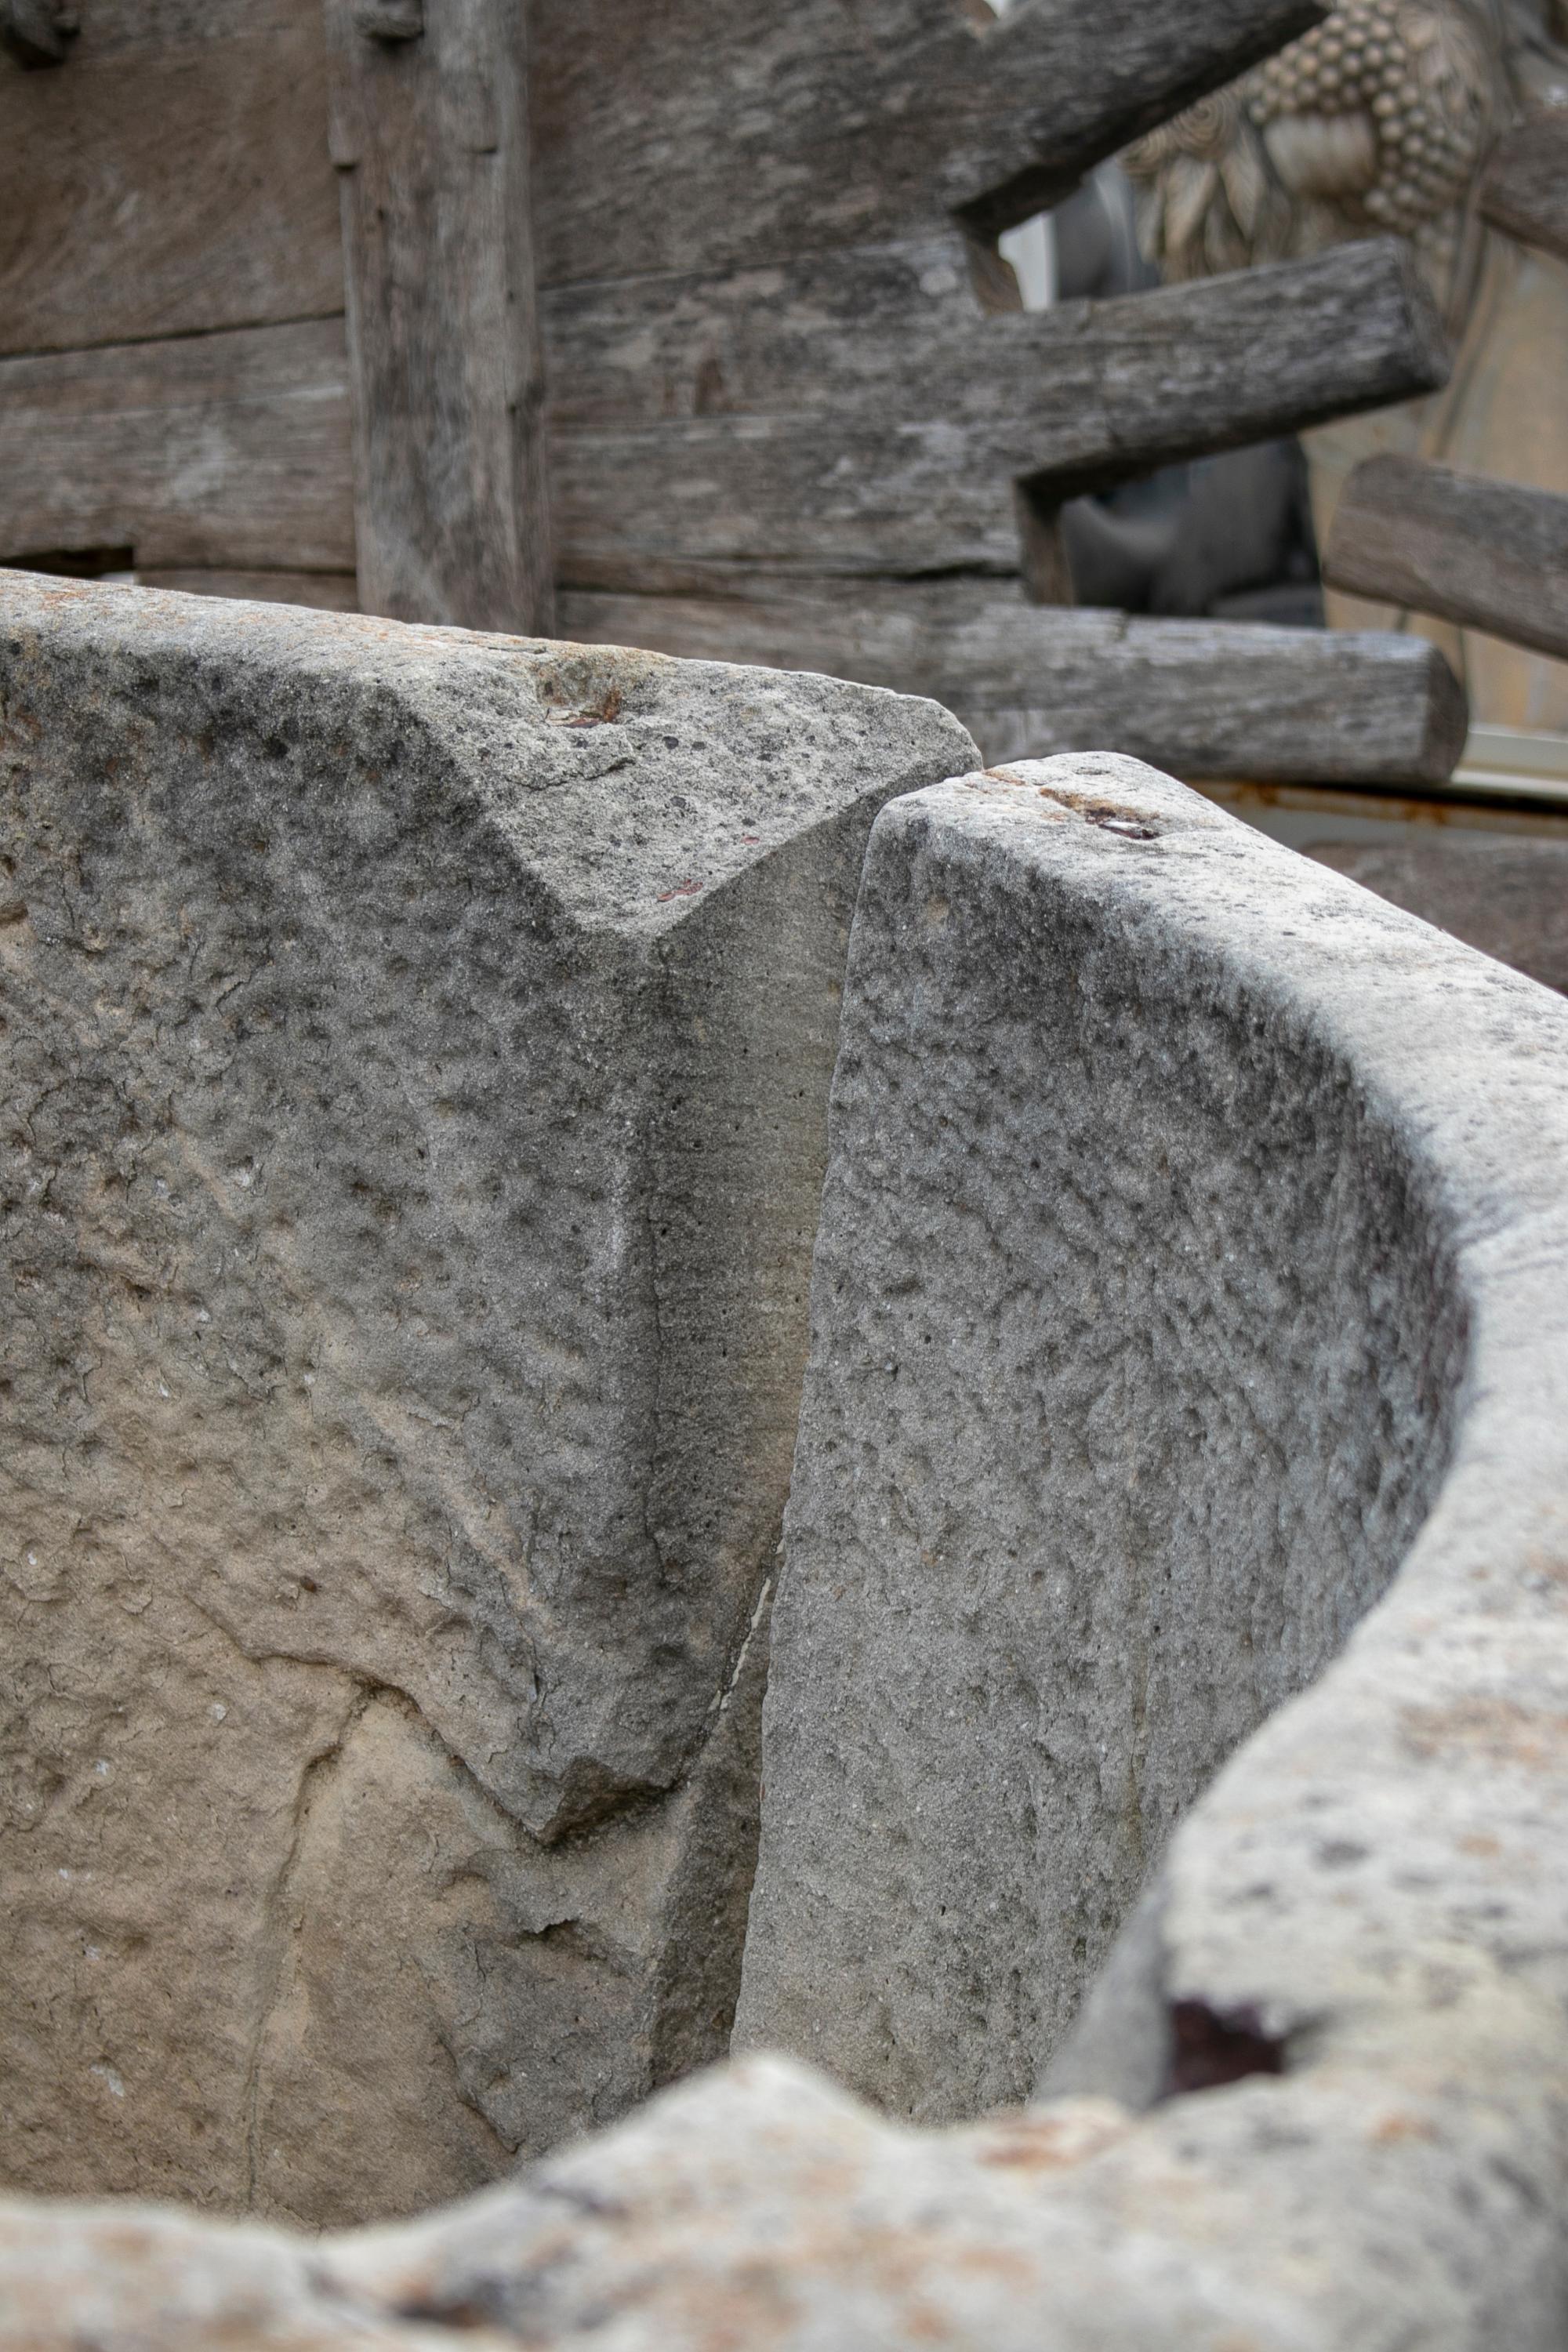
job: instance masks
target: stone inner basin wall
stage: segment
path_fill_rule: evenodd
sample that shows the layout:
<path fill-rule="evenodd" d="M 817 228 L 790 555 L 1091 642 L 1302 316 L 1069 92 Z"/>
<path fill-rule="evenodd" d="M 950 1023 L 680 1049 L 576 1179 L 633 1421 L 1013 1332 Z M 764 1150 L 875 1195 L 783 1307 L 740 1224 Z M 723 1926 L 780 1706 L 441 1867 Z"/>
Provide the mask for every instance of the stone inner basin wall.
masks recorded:
<path fill-rule="evenodd" d="M 1061 819 L 994 777 L 938 789 L 885 820 L 905 873 L 968 894 L 982 849 L 1047 874 L 1122 940 L 1137 923 L 1152 1024 L 1162 969 L 1174 992 L 1222 973 L 1280 1046 L 1282 1075 L 1309 1045 L 1345 1077 L 1431 1240 L 1429 1329 L 1465 1332 L 1433 1374 L 1451 1400 L 1432 1423 L 1448 1465 L 1396 1576 L 1318 1680 L 1246 1739 L 1172 1838 L 1039 2102 L 979 2122 L 923 2128 L 878 2111 L 796 2061 L 757 2053 L 666 2092 L 635 2116 L 426 2221 L 328 2240 L 224 2225 L 177 2211 L 16 2201 L 0 2209 L 0 2324 L 31 2352 L 115 2352 L 330 2342 L 421 2352 L 453 2344 L 650 2352 L 752 2342 L 792 2352 L 1345 2352 L 1562 2351 L 1568 2303 L 1568 1007 L 1550 993 L 1225 820 L 1149 771 L 1072 761 L 1024 776 L 1055 793 Z M 769 1780 L 773 1831 L 811 1794 Z M 874 1681 L 857 1694 L 869 1743 L 882 1699 Z M 1119 835 L 1094 818 L 1118 810 L 1144 830 Z"/>
<path fill-rule="evenodd" d="M 5 2177 L 18 2187 L 181 2195 L 327 2221 L 403 2210 L 485 2179 L 722 2047 L 732 2003 L 753 1827 L 763 1598 L 789 1471 L 844 954 L 865 834 L 880 801 L 973 756 L 962 729 L 932 706 L 831 682 L 6 576 L 0 587 L 6 1428 L 0 1525 L 10 1807 L 3 1841 Z"/>
<path fill-rule="evenodd" d="M 1248 973 L 1245 923 L 1184 919 L 1184 852 L 1222 861 L 1237 829 L 1185 794 L 1169 815 L 1127 800 L 1150 773 L 1127 761 L 1077 759 L 993 772 L 887 811 L 876 832 L 858 910 L 814 1286 L 814 1339 L 786 1531 L 765 1722 L 763 1844 L 752 1906 L 736 2044 L 794 2050 L 900 2114 L 941 2120 L 1028 2095 L 1178 1820 L 1240 1739 L 1319 1674 L 1398 1565 L 1443 1474 L 1463 1323 L 1419 1160 L 1310 1003 Z M 1049 858 L 1027 856 L 1027 826 L 1053 831 Z M 1300 919 L 1331 932 L 1342 899 Z"/>

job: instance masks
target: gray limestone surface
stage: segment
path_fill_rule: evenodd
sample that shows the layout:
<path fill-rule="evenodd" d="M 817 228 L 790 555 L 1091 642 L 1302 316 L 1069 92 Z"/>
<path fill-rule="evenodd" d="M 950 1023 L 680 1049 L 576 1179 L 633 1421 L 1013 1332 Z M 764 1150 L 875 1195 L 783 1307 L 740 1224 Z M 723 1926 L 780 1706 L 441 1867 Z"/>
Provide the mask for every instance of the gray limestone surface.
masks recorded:
<path fill-rule="evenodd" d="M 0 1837 L 3 2178 L 12 2188 L 174 2195 L 333 2222 L 405 2210 L 481 2181 L 723 2048 L 755 1827 L 755 1710 L 805 1342 L 805 1300 L 847 931 L 867 830 L 880 802 L 973 758 L 967 736 L 935 706 L 826 680 L 9 575 L 0 578 L 0 1276 L 5 1298 L 0 1559 L 6 1811 Z"/>
<path fill-rule="evenodd" d="M 1451 1291 L 1436 1286 L 1426 1174 L 1320 1022 L 1279 991 L 1247 986 L 1247 950 L 1277 944 L 1272 909 L 1249 925 L 1247 843 L 1199 801 L 1166 804 L 1132 763 L 1005 769 L 890 812 L 877 835 L 859 904 L 815 1277 L 815 1331 L 773 1636 L 762 1859 L 752 1900 L 738 2041 L 795 2050 L 901 2114 L 943 2119 L 1026 2095 L 1176 1822 L 1238 1741 L 1339 1650 L 1425 1517 L 1443 1467 L 1464 1317 Z M 1291 935 L 1347 936 L 1364 901 L 1308 888 Z"/>
<path fill-rule="evenodd" d="M 306 2241 L 146 2207 L 0 2204 L 0 2342 L 21 2352 L 1561 2352 L 1568 2296 L 1568 1004 L 1126 761 L 1078 758 L 969 776 L 897 803 L 874 832 L 852 958 L 806 1398 L 769 1706 L 766 1845 L 746 1965 L 752 2031 L 765 1999 L 891 2102 L 911 2103 L 890 2035 L 864 2027 L 868 1981 L 886 2017 L 931 2040 L 908 1973 L 916 1948 L 947 1985 L 966 1940 L 982 2007 L 1012 1926 L 913 1916 L 951 1863 L 953 1808 L 893 1810 L 916 1698 L 939 1763 L 974 1755 L 964 1832 L 994 1882 L 1022 1841 L 1040 1874 L 1104 1865 L 1096 1899 L 1125 1905 L 1128 1754 L 1181 1779 L 1236 1733 L 1239 1745 L 1165 1843 L 1102 1972 L 1024 2106 L 937 2127 L 879 2110 L 793 2057 L 749 2053 L 422 2222 Z M 1146 1526 L 1144 1590 L 1184 1584 L 1179 1654 L 1254 1658 L 1239 1717 L 1181 1731 L 1150 1664 L 1141 1721 L 1115 1749 L 1114 1693 L 1068 1672 L 1031 1718 L 1010 1695 L 1022 1673 L 1057 1673 L 1066 1596 L 1041 1581 L 1033 1616 L 955 1548 L 927 1562 L 908 1543 L 929 1416 L 870 1409 L 837 1486 L 806 1457 L 856 1411 L 826 1378 L 832 1329 L 875 1337 L 851 1372 L 954 1392 L 933 1346 L 901 1360 L 864 1316 L 893 1275 L 932 1282 L 946 1251 L 969 1266 L 973 1290 L 952 1345 L 974 1379 L 945 1432 L 960 1496 L 984 1496 L 973 1457 L 1014 1442 L 1010 1384 L 1029 1380 L 1077 1423 L 1032 1422 L 1037 1506 L 1019 1561 L 1088 1513 L 1081 1455 L 1100 1467 L 1091 1501 L 1131 1542 L 1157 1456 L 1127 1438 L 1110 1347 L 1077 1397 L 1058 1385 L 1045 1327 L 1037 1360 L 1001 1355 L 1020 1285 L 1078 1335 L 1124 1299 L 1169 1326 L 1163 1389 L 1123 1333 L 1141 1409 L 1169 1412 L 1189 1465 L 1180 1508 Z M 1007 1212 L 984 1149 L 989 1100 L 1017 1128 L 1025 1096 L 1023 1054 L 1048 1111 L 1016 1137 L 1024 1147 L 1077 1105 L 1080 1057 L 1102 1076 L 1107 1181 L 1030 1191 L 1026 1148 L 1015 1183 L 1036 1204 L 1023 1257 L 963 1238 Z M 857 1203 L 867 1240 L 857 1256 L 831 1241 L 873 1114 L 942 1155 L 954 1055 L 974 1076 L 974 1152 L 946 1160 L 947 1217 L 920 1161 L 872 1159 L 929 1238 L 924 1257 L 885 1258 L 898 1204 Z M 817 1706 L 802 1679 L 832 1661 L 816 1616 L 868 1671 L 837 1678 L 841 1841 L 791 1727 Z M 836 1581 L 807 1580 L 805 1510 L 852 1512 L 857 1486 L 878 1495 Z M 985 2067 L 973 2014 L 956 2010 L 933 2104 L 967 2105 Z M 1258 1180 L 1205 1199 L 1180 1144 L 1188 1105 L 1209 1148 L 1229 1143 Z M 795 1988 L 814 1965 L 776 1893 L 793 1872 L 839 1960 L 806 2008 Z M 1205 1480 L 1249 1474 L 1233 1497 L 1262 1566 L 1212 1504 L 1214 1558 L 1178 1549 Z M 1011 1800 L 1024 1773 L 1080 1791 L 1054 1847 Z M 1107 1544 L 1078 1558 L 1110 1633 L 1139 1623 Z M 878 1640 L 859 1589 L 876 1577 L 906 1651 L 941 1632 L 921 1685 Z M 859 1810 L 873 1789 L 889 1830 L 850 1946 L 848 1875 L 878 1853 Z M 1071 1776 L 1100 1707 L 1108 1771 Z M 1057 1880 L 1032 1896 L 1044 1934 L 1073 1890 Z M 1299 1254 L 1265 1280 L 1266 1221 Z M 1258 1430 L 1249 1452 L 1222 1443 L 1227 1410 Z M 998 947 L 990 994 L 973 999 L 988 931 Z M 1038 2011 L 1040 2061 L 1068 2002 Z M 1269 1575 L 1305 1621 L 1289 1638 Z M 1242 1719 L 1301 1682 L 1248 1737 Z"/>

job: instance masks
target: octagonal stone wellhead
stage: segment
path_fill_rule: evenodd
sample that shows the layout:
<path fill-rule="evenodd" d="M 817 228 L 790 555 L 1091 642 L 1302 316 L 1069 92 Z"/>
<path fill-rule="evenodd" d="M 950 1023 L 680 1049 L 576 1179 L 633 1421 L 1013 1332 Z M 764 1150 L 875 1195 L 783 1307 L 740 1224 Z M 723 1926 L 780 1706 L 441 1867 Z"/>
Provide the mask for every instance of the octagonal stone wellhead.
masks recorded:
<path fill-rule="evenodd" d="M 755 1720 L 806 1340 L 810 1258 L 849 924 L 867 834 L 880 802 L 974 756 L 968 735 L 938 706 L 816 678 L 0 572 L 0 1296 L 6 1297 L 0 1485 L 0 1727 L 9 1771 L 0 1836 L 1 2183 L 35 2191 L 172 2195 L 320 2227 L 387 2219 L 477 2187 L 726 2048 L 755 1844 Z"/>
<path fill-rule="evenodd" d="M 857 918 L 814 1286 L 814 1326 L 764 1721 L 765 1809 L 736 2042 L 808 2056 L 894 2112 L 935 2120 L 1068 2093 L 1115 2098 L 1129 2120 L 1114 2147 L 1034 2179 L 1033 2320 L 965 2343 L 1548 2343 L 1562 2326 L 1568 1623 L 1568 1010 L 1556 996 L 1304 866 L 1146 767 L 1109 757 L 1054 761 L 973 775 L 896 803 L 873 833 Z"/>
<path fill-rule="evenodd" d="M 893 803 L 873 828 L 853 935 L 813 1289 L 813 1329 L 764 1712 L 763 1830 L 733 2063 L 411 2239 L 368 2239 L 335 2256 L 342 2287 L 575 2347 L 605 2314 L 617 2347 L 712 2347 L 751 2327 L 780 2346 L 1019 2352 L 1555 2344 L 1563 2321 L 1568 1675 L 1568 1008 L 1547 992 L 1310 866 L 1134 761 L 1104 757 L 979 772 Z"/>
<path fill-rule="evenodd" d="M 761 1857 L 751 1905 L 734 2060 L 474 2199 L 415 2222 L 310 2242 L 152 2210 L 15 2203 L 0 2218 L 0 2318 L 31 2344 L 130 2346 L 153 2310 L 166 2343 L 490 2344 L 696 2352 L 749 2340 L 799 2352 L 1150 2352 L 1558 2346 L 1568 2305 L 1568 1005 L 1245 829 L 1150 769 L 1106 756 L 979 772 L 892 802 L 871 830 L 850 949 L 812 1289 L 812 1325 L 764 1711 Z"/>

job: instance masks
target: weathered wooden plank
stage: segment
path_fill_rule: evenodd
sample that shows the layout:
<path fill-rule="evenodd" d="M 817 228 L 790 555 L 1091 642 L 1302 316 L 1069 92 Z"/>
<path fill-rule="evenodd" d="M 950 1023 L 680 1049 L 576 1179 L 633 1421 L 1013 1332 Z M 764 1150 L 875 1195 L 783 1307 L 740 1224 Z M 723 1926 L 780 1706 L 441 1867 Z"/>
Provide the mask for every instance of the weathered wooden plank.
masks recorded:
<path fill-rule="evenodd" d="M 1031 0 L 999 23 L 979 0 L 534 0 L 542 280 L 552 284 L 649 271 L 710 268 L 940 226 L 954 208 L 970 206 L 989 232 L 1067 193 L 1086 169 L 1160 118 L 1303 30 L 1325 12 L 1308 0 Z"/>
<path fill-rule="evenodd" d="M 1384 455 L 1356 467 L 1340 500 L 1323 560 L 1324 577 L 1335 587 L 1442 616 L 1560 658 L 1568 658 L 1568 498 L 1453 470 L 1415 458 Z"/>
<path fill-rule="evenodd" d="M 274 602 L 342 612 L 358 611 L 356 577 L 351 572 L 301 572 L 265 570 L 241 572 L 207 568 L 139 571 L 135 583 L 147 588 L 245 601 Z"/>
<path fill-rule="evenodd" d="M 46 550 L 128 545 L 137 565 L 344 571 L 354 565 L 347 363 L 342 320 L 331 320 L 0 362 L 0 561 Z"/>
<path fill-rule="evenodd" d="M 340 166 L 354 403 L 355 486 L 361 600 L 365 609 L 401 617 L 530 633 L 548 630 L 552 589 L 531 215 L 528 83 L 523 10 L 508 0 L 437 0 L 405 17 L 425 26 L 411 38 L 357 0 L 326 0 L 333 96 L 332 154 Z"/>
<path fill-rule="evenodd" d="M 1494 226 L 1562 258 L 1568 258 L 1568 115 L 1559 110 L 1535 117 L 1507 134 L 1485 176 L 1479 194 L 1479 210 Z"/>
<path fill-rule="evenodd" d="M 563 594 L 559 617 L 563 633 L 586 641 L 642 646 L 678 655 L 815 670 L 941 699 L 968 725 L 989 760 L 1104 748 L 1131 751 L 1184 777 L 1386 785 L 1440 782 L 1451 773 L 1466 740 L 1466 698 L 1440 654 L 1423 640 L 1403 635 L 1281 629 L 1244 624 L 1133 619 L 1118 614 L 1033 606 L 1000 583 L 977 581 L 790 583 L 762 575 L 735 575 L 726 596 Z"/>
<path fill-rule="evenodd" d="M 22 353 L 328 314 L 343 309 L 342 268 L 336 189 L 327 151 L 321 0 L 275 0 L 248 28 L 242 18 L 198 37 L 193 26 L 132 44 L 126 28 L 90 5 L 59 69 L 28 72 L 0 59 L 0 353 Z"/>
<path fill-rule="evenodd" d="M 1390 239 L 1342 247 L 1312 260 L 1096 304 L 978 320 L 969 306 L 954 241 L 828 257 L 706 281 L 641 281 L 552 296 L 546 306 L 552 390 L 552 492 L 560 584 L 579 587 L 648 586 L 687 562 L 849 572 L 1016 571 L 1020 560 L 1015 484 L 1045 506 L 1184 457 L 1227 447 L 1435 387 L 1447 369 L 1439 330 L 1405 248 Z"/>
<path fill-rule="evenodd" d="M 259 35 L 289 30 L 300 23 L 300 0 L 67 0 L 68 13 L 76 16 L 79 29 L 67 54 L 74 64 L 82 57 L 113 56 L 122 60 L 167 53 L 173 48 L 226 40 L 242 33 Z"/>
<path fill-rule="evenodd" d="M 1306 855 L 1360 883 L 1363 887 L 1548 986 L 1568 994 L 1568 841 L 1552 837 L 1510 838 L 1450 830 L 1433 837 L 1433 829 L 1412 827 L 1404 841 L 1321 841 L 1305 845 Z"/>

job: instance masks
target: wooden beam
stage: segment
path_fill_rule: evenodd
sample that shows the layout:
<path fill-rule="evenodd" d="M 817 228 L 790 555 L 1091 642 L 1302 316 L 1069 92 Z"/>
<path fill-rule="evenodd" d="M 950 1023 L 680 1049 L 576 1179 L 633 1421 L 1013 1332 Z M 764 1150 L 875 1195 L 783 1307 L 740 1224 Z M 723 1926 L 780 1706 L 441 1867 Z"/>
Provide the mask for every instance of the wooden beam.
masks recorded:
<path fill-rule="evenodd" d="M 1208 0 L 1202 7 L 1120 0 L 1089 10 L 1079 0 L 1024 0 L 971 47 L 968 72 L 957 75 L 956 101 L 966 110 L 961 135 L 945 147 L 935 175 L 938 191 L 983 234 L 992 236 L 1069 194 L 1087 171 L 1132 140 L 1321 22 L 1330 12 L 1321 0 L 1286 0 L 1285 5 L 1259 5 L 1256 0 Z"/>
<path fill-rule="evenodd" d="M 845 572 L 1016 572 L 1020 560 L 1016 485 L 1026 482 L 1037 509 L 1157 467 L 1435 388 L 1447 372 L 1440 331 L 1406 249 L 1393 239 L 1339 247 L 1314 259 L 1104 302 L 985 319 L 975 316 L 956 235 L 907 247 L 815 257 L 778 269 L 568 289 L 547 303 L 554 509 L 562 586 L 658 588 L 671 567 L 700 563 Z"/>
<path fill-rule="evenodd" d="M 1483 180 L 1479 201 L 1483 216 L 1492 225 L 1518 239 L 1568 260 L 1568 112 L 1558 110 L 1537 116 L 1506 133 Z"/>
<path fill-rule="evenodd" d="M 1454 470 L 1414 458 L 1384 455 L 1356 467 L 1342 497 L 1323 558 L 1324 578 L 1339 589 L 1441 616 L 1561 659 L 1568 659 L 1568 498 Z"/>
<path fill-rule="evenodd" d="M 1031 0 L 999 23 L 981 0 L 534 0 L 542 283 L 557 285 L 622 275 L 715 268 L 927 232 L 964 206 L 986 234 L 1067 193 L 1087 169 L 1142 131 L 1321 19 L 1320 0 Z"/>
<path fill-rule="evenodd" d="M 356 582 L 353 572 L 297 572 L 279 571 L 235 572 L 209 569 L 140 570 L 135 577 L 139 585 L 170 592 L 216 596 L 233 600 L 279 603 L 342 612 L 358 611 Z"/>
<path fill-rule="evenodd" d="M 341 318 L 0 362 L 0 562 L 42 551 L 127 545 L 138 566 L 345 571 L 354 563 L 347 360 Z"/>
<path fill-rule="evenodd" d="M 538 635 L 551 625 L 552 566 L 531 233 L 527 59 L 522 6 L 501 0 L 325 0 L 331 75 L 333 161 L 340 166 L 354 412 L 354 466 L 360 594 L 364 609 L 406 619 Z"/>
<path fill-rule="evenodd" d="M 1342 633 L 1205 621 L 1142 620 L 1104 612 L 1034 607 L 1003 583 L 964 579 L 921 582 L 788 582 L 756 574 L 732 576 L 727 596 L 563 594 L 560 625 L 574 639 L 641 646 L 676 655 L 816 670 L 942 700 L 968 725 L 989 761 L 1077 750 L 1119 749 L 1187 778 L 1389 786 L 1441 782 L 1453 772 L 1466 740 L 1466 698 L 1440 653 L 1410 635 Z"/>
<path fill-rule="evenodd" d="M 343 271 L 336 185 L 328 155 L 321 0 L 270 0 L 252 27 L 205 7 L 188 34 L 132 39 L 116 6 L 92 0 L 60 70 L 29 73 L 0 64 L 0 353 L 18 354 L 331 315 L 343 310 Z"/>

